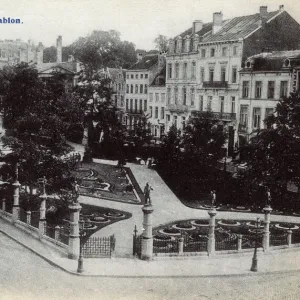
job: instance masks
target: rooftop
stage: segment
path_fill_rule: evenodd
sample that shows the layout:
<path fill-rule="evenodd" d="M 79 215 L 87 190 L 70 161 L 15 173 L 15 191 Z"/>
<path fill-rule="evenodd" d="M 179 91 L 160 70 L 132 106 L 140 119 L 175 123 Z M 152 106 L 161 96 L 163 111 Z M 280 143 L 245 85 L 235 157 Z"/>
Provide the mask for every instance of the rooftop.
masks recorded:
<path fill-rule="evenodd" d="M 151 68 L 153 66 L 158 62 L 158 54 L 153 54 L 149 55 L 146 55 L 139 61 L 129 68 L 129 70 L 147 70 Z"/>
<path fill-rule="evenodd" d="M 36 67 L 39 73 L 40 73 L 47 70 L 51 68 L 59 67 L 64 69 L 72 73 L 77 73 L 77 63 L 75 62 L 62 62 L 58 63 L 56 62 L 52 62 L 54 63 L 49 63 L 37 64 Z"/>

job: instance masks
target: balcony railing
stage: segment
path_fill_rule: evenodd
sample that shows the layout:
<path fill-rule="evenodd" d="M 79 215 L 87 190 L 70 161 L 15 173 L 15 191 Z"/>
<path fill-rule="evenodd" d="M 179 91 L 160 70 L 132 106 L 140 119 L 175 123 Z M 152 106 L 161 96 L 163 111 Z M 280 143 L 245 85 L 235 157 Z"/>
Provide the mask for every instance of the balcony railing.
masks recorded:
<path fill-rule="evenodd" d="M 203 84 L 203 88 L 228 88 L 228 82 L 226 81 L 204 81 Z"/>
<path fill-rule="evenodd" d="M 135 114 L 140 115 L 144 113 L 144 111 L 139 109 L 128 109 L 127 107 L 126 112 L 126 113 L 131 114 Z"/>
<path fill-rule="evenodd" d="M 167 108 L 170 112 L 186 112 L 188 111 L 188 107 L 187 105 L 173 104 L 169 104 L 168 103 Z"/>
<path fill-rule="evenodd" d="M 213 119 L 223 120 L 227 120 L 231 121 L 236 120 L 236 113 L 218 112 L 214 112 L 200 111 L 196 111 L 191 114 L 196 117 L 197 115 L 204 116 L 206 115 L 207 116 Z"/>

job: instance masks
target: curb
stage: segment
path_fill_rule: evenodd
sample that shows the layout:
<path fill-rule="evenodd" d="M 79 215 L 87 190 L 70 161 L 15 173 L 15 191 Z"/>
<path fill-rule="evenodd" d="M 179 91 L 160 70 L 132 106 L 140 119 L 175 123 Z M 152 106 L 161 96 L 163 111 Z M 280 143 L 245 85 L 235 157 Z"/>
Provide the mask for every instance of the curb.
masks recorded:
<path fill-rule="evenodd" d="M 233 277 L 237 277 L 244 276 L 242 277 L 255 276 L 263 276 L 261 275 L 267 276 L 279 274 L 292 274 L 299 273 L 300 269 L 290 270 L 275 271 L 259 272 L 255 272 L 247 271 L 250 273 L 230 274 L 225 274 L 191 275 L 102 275 L 78 273 L 74 271 L 69 270 L 36 251 L 25 244 L 21 242 L 14 237 L 0 229 L 0 233 L 11 239 L 31 252 L 39 257 L 44 260 L 52 266 L 71 275 L 78 276 L 89 277 L 112 278 L 150 278 L 148 279 L 155 278 L 210 278 Z"/>

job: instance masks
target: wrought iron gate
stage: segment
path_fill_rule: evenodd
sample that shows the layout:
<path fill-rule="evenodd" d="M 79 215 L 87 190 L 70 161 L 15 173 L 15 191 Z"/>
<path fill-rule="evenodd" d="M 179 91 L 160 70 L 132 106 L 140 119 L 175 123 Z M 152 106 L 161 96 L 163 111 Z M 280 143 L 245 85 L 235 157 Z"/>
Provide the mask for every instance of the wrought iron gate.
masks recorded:
<path fill-rule="evenodd" d="M 111 257 L 115 249 L 115 238 L 113 234 L 112 236 L 108 237 L 91 237 L 83 244 L 82 249 L 82 254 L 84 258 L 96 258 L 107 257 Z"/>

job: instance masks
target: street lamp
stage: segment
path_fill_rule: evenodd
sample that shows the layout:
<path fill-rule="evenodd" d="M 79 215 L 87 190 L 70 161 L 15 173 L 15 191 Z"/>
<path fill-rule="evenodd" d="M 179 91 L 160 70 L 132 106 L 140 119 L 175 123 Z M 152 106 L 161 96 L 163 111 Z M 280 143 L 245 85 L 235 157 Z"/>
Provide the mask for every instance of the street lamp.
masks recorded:
<path fill-rule="evenodd" d="M 257 272 L 258 271 L 257 266 L 257 250 L 258 234 L 258 229 L 260 225 L 260 220 L 261 219 L 257 218 L 256 223 L 255 241 L 254 255 L 253 255 L 251 268 L 250 271 L 255 272 Z"/>
<path fill-rule="evenodd" d="M 85 227 L 85 221 L 82 219 L 80 219 L 79 224 L 79 229 L 80 245 L 80 249 L 78 261 L 78 265 L 77 272 L 79 273 L 83 273 L 83 256 L 82 252 L 83 244 L 84 244 L 83 239 L 86 234 Z"/>

